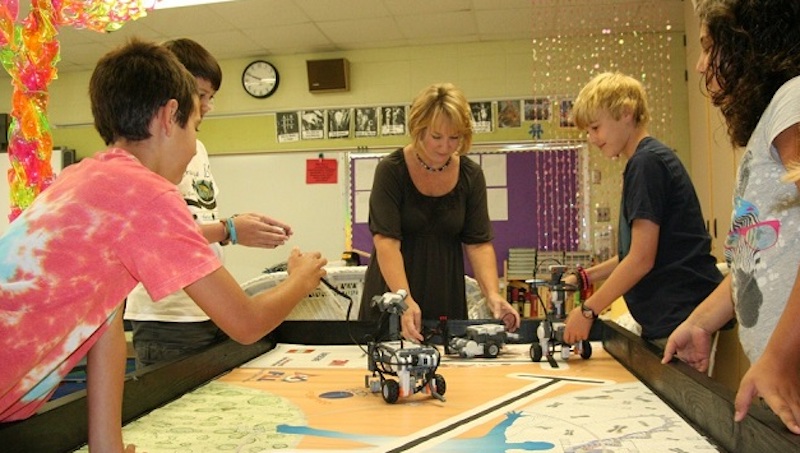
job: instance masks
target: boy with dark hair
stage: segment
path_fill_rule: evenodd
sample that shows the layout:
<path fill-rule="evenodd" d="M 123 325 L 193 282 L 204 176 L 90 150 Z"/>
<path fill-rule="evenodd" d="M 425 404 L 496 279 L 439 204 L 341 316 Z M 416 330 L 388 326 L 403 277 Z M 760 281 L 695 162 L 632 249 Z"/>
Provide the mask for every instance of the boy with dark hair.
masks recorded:
<path fill-rule="evenodd" d="M 37 197 L 0 238 L 0 364 L 0 422 L 28 418 L 47 401 L 62 379 L 84 356 L 88 356 L 87 391 L 90 449 L 94 451 L 123 451 L 121 428 L 121 406 L 126 356 L 126 348 L 121 315 L 122 301 L 139 281 L 156 300 L 181 288 L 234 340 L 244 343 L 255 342 L 279 324 L 301 299 L 318 285 L 326 261 L 317 253 L 303 253 L 294 249 L 288 259 L 290 274 L 283 283 L 250 299 L 209 248 L 175 186 L 195 152 L 197 127 L 201 120 L 196 81 L 170 51 L 156 44 L 135 40 L 101 57 L 90 80 L 90 98 L 96 127 L 109 149 L 64 170 L 55 183 Z"/>
<path fill-rule="evenodd" d="M 193 300 L 181 289 L 155 302 L 140 283 L 128 296 L 123 319 L 131 321 L 137 368 L 186 356 L 225 339 L 225 334 Z M 251 247 L 274 248 L 284 244 L 292 234 L 291 226 L 259 213 L 245 213 L 225 218 L 221 217 L 217 203 L 219 190 L 210 168 L 208 153 L 202 142 L 197 139 L 195 155 L 189 163 L 178 186 L 179 190 L 210 248 L 223 261 L 223 246 L 232 243 Z M 221 85 L 222 71 L 216 59 L 203 47 L 193 40 L 183 38 L 169 41 L 164 44 L 196 79 L 199 94 L 201 119 L 212 109 L 214 98 Z"/>

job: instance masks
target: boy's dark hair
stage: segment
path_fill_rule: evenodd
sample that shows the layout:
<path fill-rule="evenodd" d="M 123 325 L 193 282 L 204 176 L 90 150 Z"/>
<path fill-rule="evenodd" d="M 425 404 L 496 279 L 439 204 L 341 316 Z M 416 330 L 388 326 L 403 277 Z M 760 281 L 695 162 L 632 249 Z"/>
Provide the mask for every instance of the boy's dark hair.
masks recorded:
<path fill-rule="evenodd" d="M 108 53 L 99 60 L 91 77 L 89 91 L 95 127 L 105 143 L 109 145 L 120 139 L 138 141 L 150 138 L 149 126 L 158 109 L 174 98 L 178 103 L 175 119 L 180 127 L 186 127 L 189 117 L 196 107 L 195 100 L 198 91 L 195 79 L 178 60 L 176 56 L 163 46 L 134 38 L 127 43 Z"/>
<path fill-rule="evenodd" d="M 210 82 L 215 91 L 219 91 L 222 80 L 222 71 L 216 59 L 202 46 L 198 43 L 190 39 L 184 38 L 166 41 L 163 45 L 173 52 L 184 65 L 195 77 L 207 80 Z"/>

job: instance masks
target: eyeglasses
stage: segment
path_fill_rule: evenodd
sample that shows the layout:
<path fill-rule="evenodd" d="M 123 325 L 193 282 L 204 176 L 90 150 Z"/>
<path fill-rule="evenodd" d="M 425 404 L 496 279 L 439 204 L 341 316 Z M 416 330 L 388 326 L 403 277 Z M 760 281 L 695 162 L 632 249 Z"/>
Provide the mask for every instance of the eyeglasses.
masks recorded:
<path fill-rule="evenodd" d="M 765 250 L 776 244 L 780 228 L 780 221 L 776 219 L 756 223 L 752 225 L 740 227 L 729 232 L 724 245 L 725 249 L 732 249 L 738 246 L 740 240 L 744 240 L 744 242 L 747 246 L 756 251 Z"/>

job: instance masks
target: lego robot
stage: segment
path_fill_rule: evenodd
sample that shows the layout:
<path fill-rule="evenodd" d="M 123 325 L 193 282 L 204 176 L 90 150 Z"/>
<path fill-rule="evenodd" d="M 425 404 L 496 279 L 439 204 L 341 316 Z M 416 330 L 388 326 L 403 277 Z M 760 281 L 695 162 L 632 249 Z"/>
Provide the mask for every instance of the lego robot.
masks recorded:
<path fill-rule="evenodd" d="M 500 324 L 479 324 L 466 327 L 465 337 L 455 337 L 449 340 L 449 349 L 448 353 L 458 354 L 461 358 L 470 358 L 474 357 L 491 358 L 497 357 L 506 343 L 510 341 L 519 341 L 519 334 L 506 332 L 505 326 Z"/>
<path fill-rule="evenodd" d="M 389 316 L 389 336 L 388 341 L 368 343 L 368 369 L 372 372 L 372 376 L 366 376 L 366 386 L 374 393 L 381 392 L 385 402 L 393 404 L 401 397 L 407 397 L 420 392 L 428 393 L 441 401 L 445 401 L 446 383 L 444 377 L 436 373 L 441 358 L 439 350 L 432 346 L 420 345 L 406 346 L 400 336 L 400 318 L 407 307 L 404 301 L 407 293 L 400 289 L 397 293 L 387 292 L 380 296 L 373 297 L 371 303 Z M 396 380 L 386 376 L 394 376 Z"/>
<path fill-rule="evenodd" d="M 577 291 L 577 287 L 565 283 L 561 280 L 567 266 L 557 265 L 550 266 L 551 280 L 545 283 L 540 280 L 528 280 L 534 286 L 546 286 L 550 289 L 551 303 L 551 310 L 545 309 L 545 315 L 537 328 L 537 334 L 538 342 L 532 343 L 530 351 L 531 360 L 538 363 L 543 357 L 556 369 L 558 365 L 554 358 L 559 345 L 562 359 L 566 360 L 570 357 L 573 345 L 566 343 L 563 338 L 566 316 L 565 312 L 566 292 Z M 592 354 L 592 347 L 587 339 L 574 345 L 575 351 L 584 359 L 590 358 Z"/>

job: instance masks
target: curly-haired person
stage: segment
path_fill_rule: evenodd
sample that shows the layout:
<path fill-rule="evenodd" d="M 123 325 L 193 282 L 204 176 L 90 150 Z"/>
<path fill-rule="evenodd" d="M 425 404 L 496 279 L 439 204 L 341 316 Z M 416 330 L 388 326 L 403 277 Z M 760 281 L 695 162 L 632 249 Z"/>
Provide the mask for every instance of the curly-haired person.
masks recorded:
<path fill-rule="evenodd" d="M 793 433 L 800 434 L 800 330 L 795 327 L 800 316 L 800 284 L 798 280 L 800 265 L 800 237 L 797 233 L 800 222 L 800 172 L 796 169 L 800 158 L 800 2 L 780 0 L 696 0 L 695 7 L 700 23 L 701 54 L 696 68 L 704 77 L 708 95 L 724 116 L 733 145 L 745 148 L 737 177 L 731 226 L 726 239 L 725 253 L 731 272 L 716 289 L 669 338 L 663 359 L 666 364 L 674 355 L 702 372 L 708 368 L 711 334 L 735 316 L 741 344 L 751 364 L 740 384 L 735 403 L 735 421 L 742 421 L 753 399 L 759 395 Z"/>

